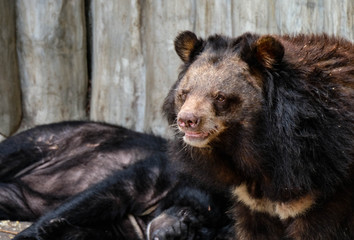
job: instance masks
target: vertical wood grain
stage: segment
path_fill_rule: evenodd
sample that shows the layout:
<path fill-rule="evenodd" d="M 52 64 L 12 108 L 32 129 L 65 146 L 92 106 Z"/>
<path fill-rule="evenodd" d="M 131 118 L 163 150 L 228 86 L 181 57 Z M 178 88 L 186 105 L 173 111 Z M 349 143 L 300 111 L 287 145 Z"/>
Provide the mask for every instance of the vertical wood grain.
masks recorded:
<path fill-rule="evenodd" d="M 1 31 L 0 38 L 0 139 L 2 137 L 8 136 L 16 130 L 17 130 L 21 120 L 21 105 L 20 84 L 17 72 L 18 70 L 17 66 L 15 28 L 15 2 L 11 0 L 0 1 L 0 27 Z"/>
<path fill-rule="evenodd" d="M 177 34 L 184 30 L 194 31 L 197 35 L 204 38 L 212 34 L 219 33 L 234 37 L 246 32 L 265 34 L 328 33 L 354 41 L 354 0 L 335 1 L 331 0 L 251 0 L 247 1 L 235 0 L 98 0 L 16 0 L 17 45 L 19 73 L 22 91 L 23 127 L 29 127 L 39 124 L 70 119 L 89 119 L 122 125 L 139 131 L 143 131 L 168 136 L 168 126 L 161 112 L 163 100 L 178 75 L 178 69 L 181 63 L 174 50 L 173 41 Z M 2 103 L 0 107 L 0 134 L 10 134 L 18 123 L 21 109 L 16 78 L 16 60 L 13 55 L 15 43 L 14 34 L 14 19 L 6 16 L 13 10 L 14 1 L 0 1 L 1 22 L 2 32 L 0 56 L 1 66 L 0 90 Z M 92 90 L 89 116 L 85 112 L 85 102 L 87 94 L 86 41 L 84 3 L 90 4 L 92 14 L 85 14 L 92 25 L 92 48 L 90 66 L 92 70 Z"/>
<path fill-rule="evenodd" d="M 90 117 L 94 120 L 105 121 L 122 125 L 141 131 L 143 130 L 146 93 L 145 65 L 142 52 L 142 43 L 146 39 L 142 39 L 141 32 L 140 0 L 124 1 L 115 1 L 97 0 L 92 2 L 93 32 L 92 88 L 91 109 Z"/>
<path fill-rule="evenodd" d="M 23 127 L 39 124 L 59 121 L 71 119 L 80 119 L 85 118 L 85 101 L 87 89 L 86 37 L 85 32 L 85 25 L 83 0 L 33 0 L 29 1 L 25 0 L 17 0 L 17 44 L 23 102 Z"/>

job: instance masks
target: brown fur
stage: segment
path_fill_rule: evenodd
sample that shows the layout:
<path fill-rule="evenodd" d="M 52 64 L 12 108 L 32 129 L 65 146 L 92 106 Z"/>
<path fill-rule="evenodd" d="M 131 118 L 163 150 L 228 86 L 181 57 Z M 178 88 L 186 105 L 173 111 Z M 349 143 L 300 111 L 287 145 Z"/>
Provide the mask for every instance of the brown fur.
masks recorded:
<path fill-rule="evenodd" d="M 354 48 L 352 43 L 343 39 L 321 35 L 308 35 L 288 36 L 245 34 L 236 38 L 214 35 L 205 40 L 198 38 L 191 32 L 183 32 L 176 38 L 175 47 L 184 64 L 178 79 L 166 98 L 163 109 L 171 125 L 177 126 L 175 141 L 171 143 L 171 157 L 184 163 L 184 170 L 191 173 L 211 188 L 231 188 L 234 196 L 234 207 L 232 211 L 236 222 L 235 227 L 238 239 L 354 239 L 354 53 Z"/>

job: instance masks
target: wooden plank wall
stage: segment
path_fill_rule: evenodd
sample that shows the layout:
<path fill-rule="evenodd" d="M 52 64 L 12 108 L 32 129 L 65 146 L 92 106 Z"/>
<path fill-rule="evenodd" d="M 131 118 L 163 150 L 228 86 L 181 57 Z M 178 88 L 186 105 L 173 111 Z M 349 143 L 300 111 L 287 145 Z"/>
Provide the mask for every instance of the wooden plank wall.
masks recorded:
<path fill-rule="evenodd" d="M 0 1 L 0 27 L 1 31 L 0 40 L 0 141 L 1 139 L 1 135 L 8 136 L 12 133 L 17 130 L 21 122 L 21 92 L 18 74 L 16 51 L 15 14 L 15 5 L 10 1 Z"/>
<path fill-rule="evenodd" d="M 167 136 L 167 125 L 160 111 L 162 102 L 170 87 L 176 79 L 180 62 L 174 51 L 173 41 L 178 32 L 185 30 L 192 30 L 202 37 L 217 33 L 236 36 L 248 31 L 260 33 L 292 34 L 297 33 L 328 33 L 354 40 L 354 0 L 250 0 L 246 1 L 238 0 L 77 0 L 1 0 L 0 5 L 0 27 L 2 31 L 0 40 L 0 135 L 5 137 L 17 131 L 39 124 L 74 119 L 89 119 L 119 124 L 140 131 L 145 131 Z"/>

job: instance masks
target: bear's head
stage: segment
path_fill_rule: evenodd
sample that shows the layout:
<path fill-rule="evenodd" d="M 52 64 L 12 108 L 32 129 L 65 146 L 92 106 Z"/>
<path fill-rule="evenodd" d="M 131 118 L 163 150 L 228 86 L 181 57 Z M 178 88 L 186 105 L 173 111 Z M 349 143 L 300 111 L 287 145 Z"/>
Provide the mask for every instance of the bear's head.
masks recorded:
<path fill-rule="evenodd" d="M 227 133 L 232 130 L 247 132 L 253 126 L 258 113 L 261 109 L 263 96 L 262 94 L 264 69 L 275 68 L 282 60 L 284 53 L 284 49 L 281 43 L 271 36 L 260 36 L 247 33 L 237 38 L 229 38 L 218 35 L 211 36 L 207 40 L 199 39 L 193 32 L 185 31 L 178 35 L 175 41 L 175 49 L 184 64 L 178 79 L 166 98 L 164 103 L 163 110 L 167 117 L 170 125 L 177 126 L 177 134 L 182 134 L 184 142 L 193 147 L 203 148 L 215 142 L 224 141 L 227 136 L 236 137 L 235 133 Z"/>

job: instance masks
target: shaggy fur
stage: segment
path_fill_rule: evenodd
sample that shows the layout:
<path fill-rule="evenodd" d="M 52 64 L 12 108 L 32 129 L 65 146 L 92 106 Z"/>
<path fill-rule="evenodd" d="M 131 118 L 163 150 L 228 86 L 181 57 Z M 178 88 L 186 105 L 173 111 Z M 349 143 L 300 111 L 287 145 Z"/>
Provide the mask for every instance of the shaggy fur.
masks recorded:
<path fill-rule="evenodd" d="M 205 40 L 196 37 L 194 33 L 186 31 L 177 36 L 175 43 L 176 52 L 184 63 L 178 78 L 165 100 L 163 109 L 170 125 L 174 126 L 176 138 L 170 149 L 172 158 L 184 163 L 186 171 L 198 176 L 201 181 L 211 188 L 218 187 L 230 187 L 234 196 L 234 206 L 232 211 L 236 221 L 235 228 L 239 239 L 306 239 L 310 240 L 321 239 L 354 239 L 354 77 L 354 47 L 352 43 L 343 39 L 322 35 L 300 35 L 296 36 L 260 35 L 247 33 L 236 38 L 214 35 Z"/>
<path fill-rule="evenodd" d="M 15 239 L 59 239 L 63 240 L 126 239 L 227 239 L 232 236 L 229 228 L 230 221 L 225 214 L 225 209 L 221 203 L 225 201 L 224 193 L 207 191 L 193 184 L 189 178 L 180 176 L 175 167 L 167 161 L 166 148 L 166 140 L 155 136 L 136 132 L 120 127 L 101 123 L 87 122 L 64 122 L 36 127 L 12 137 L 0 143 L 0 218 L 16 220 L 38 220 L 30 227 L 15 237 Z"/>

